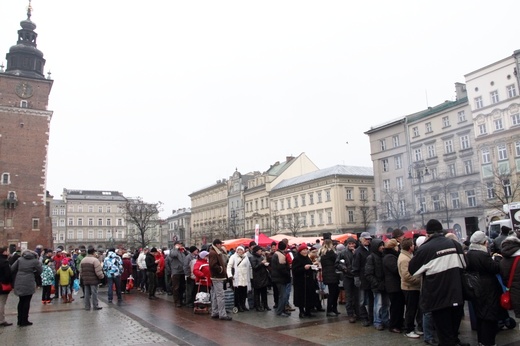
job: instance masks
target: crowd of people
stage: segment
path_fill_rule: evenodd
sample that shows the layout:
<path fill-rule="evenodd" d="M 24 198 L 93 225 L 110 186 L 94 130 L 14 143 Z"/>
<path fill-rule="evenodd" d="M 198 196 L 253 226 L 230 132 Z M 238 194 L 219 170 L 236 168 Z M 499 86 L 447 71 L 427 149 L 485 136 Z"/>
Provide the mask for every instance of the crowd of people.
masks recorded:
<path fill-rule="evenodd" d="M 432 218 L 426 225 L 426 236 L 405 238 L 402 230 L 395 229 L 391 238 L 383 241 L 364 231 L 357 239 L 350 237 L 343 243 L 335 243 L 327 236 L 313 244 L 291 244 L 285 239 L 264 248 L 253 242 L 227 250 L 219 238 L 200 248 L 193 246 L 187 248 L 178 240 L 171 249 L 143 248 L 132 252 L 113 248 L 101 253 L 92 248 L 73 251 L 38 249 L 9 254 L 7 247 L 0 247 L 0 326 L 6 327 L 13 324 L 5 320 L 4 308 L 11 286 L 18 299 L 18 325 L 22 327 L 33 324 L 28 320 L 31 299 L 39 285 L 42 289 L 42 304 L 51 304 L 61 299 L 62 304 L 74 301 L 72 290 L 81 290 L 85 310 L 101 310 L 98 301 L 98 288 L 106 285 L 108 302 L 120 301 L 135 288 L 153 300 L 160 294 L 172 295 L 174 307 L 196 307 L 200 291 L 206 293 L 212 298 L 205 303 L 211 318 L 231 321 L 230 306 L 239 314 L 252 310 L 259 312 L 273 311 L 278 317 L 287 317 L 298 308 L 298 318 L 313 318 L 319 311 L 332 318 L 341 314 L 339 306 L 343 304 L 349 323 L 359 322 L 366 327 L 372 326 L 378 331 L 388 330 L 415 339 L 422 338 L 427 345 L 467 345 L 460 340 L 458 331 L 464 312 L 464 304 L 468 302 L 479 345 L 487 346 L 496 345 L 495 337 L 502 326 L 516 323 L 500 305 L 501 286 L 498 276 L 506 283 L 512 274 L 511 295 L 515 317 L 520 318 L 520 268 L 511 273 L 515 257 L 520 257 L 520 240 L 510 228 L 503 226 L 501 235 L 491 240 L 481 231 L 476 232 L 463 244 L 452 234 L 444 231 L 440 222 Z M 462 275 L 463 270 L 478 273 L 483 289 L 479 296 L 464 301 Z M 273 293 L 274 305 L 269 307 L 267 296 L 270 289 Z"/>

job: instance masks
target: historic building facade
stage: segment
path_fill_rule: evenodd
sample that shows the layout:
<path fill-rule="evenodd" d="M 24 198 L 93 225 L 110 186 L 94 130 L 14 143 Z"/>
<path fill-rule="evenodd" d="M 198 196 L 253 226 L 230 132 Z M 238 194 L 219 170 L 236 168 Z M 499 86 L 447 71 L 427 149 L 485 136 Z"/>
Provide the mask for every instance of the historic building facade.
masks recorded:
<path fill-rule="evenodd" d="M 485 210 L 483 214 L 488 222 L 507 217 L 501 208 L 504 204 L 520 201 L 520 97 L 519 89 L 520 67 L 520 50 L 517 50 L 510 56 L 465 75 L 469 102 L 474 125 L 474 130 L 476 138 L 476 165 L 481 174 L 483 203 Z"/>
<path fill-rule="evenodd" d="M 186 245 L 191 244 L 191 208 L 180 208 L 176 210 L 173 210 L 171 215 L 165 219 L 167 234 L 167 240 L 162 242 L 163 245 L 167 245 L 169 248 L 173 248 L 175 241 L 183 241 Z"/>
<path fill-rule="evenodd" d="M 0 196 L 2 202 L 0 218 L 0 243 L 9 245 L 11 252 L 16 248 L 33 249 L 38 245 L 45 247 L 52 247 L 52 226 L 49 211 L 51 198 L 46 190 L 47 178 L 47 157 L 51 117 L 53 113 L 47 109 L 53 81 L 44 77 L 45 60 L 42 53 L 37 47 L 36 25 L 31 20 L 31 8 L 29 7 L 26 19 L 20 22 L 21 28 L 18 32 L 18 41 L 9 50 L 6 69 L 0 68 Z"/>

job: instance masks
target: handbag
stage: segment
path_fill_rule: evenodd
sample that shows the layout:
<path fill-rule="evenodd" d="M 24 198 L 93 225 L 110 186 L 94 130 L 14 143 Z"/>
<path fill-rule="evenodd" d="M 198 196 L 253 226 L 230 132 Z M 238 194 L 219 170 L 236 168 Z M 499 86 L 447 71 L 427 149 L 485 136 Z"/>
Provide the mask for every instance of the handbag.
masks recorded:
<path fill-rule="evenodd" d="M 1 287 L 1 291 L 5 293 L 6 292 L 10 292 L 13 288 L 11 284 L 12 283 L 0 283 Z"/>
<path fill-rule="evenodd" d="M 515 273 L 517 264 L 520 259 L 520 256 L 517 256 L 514 261 L 510 272 L 509 275 L 508 285 L 505 287 L 505 291 L 502 294 L 500 298 L 500 304 L 503 308 L 507 310 L 511 310 L 512 308 L 512 304 L 509 290 L 512 284 L 514 275 Z"/>
<path fill-rule="evenodd" d="M 478 299 L 481 295 L 481 290 L 482 292 L 480 281 L 480 277 L 478 272 L 471 272 L 463 269 L 462 275 L 462 279 L 463 293 L 464 299 L 470 301 Z"/>

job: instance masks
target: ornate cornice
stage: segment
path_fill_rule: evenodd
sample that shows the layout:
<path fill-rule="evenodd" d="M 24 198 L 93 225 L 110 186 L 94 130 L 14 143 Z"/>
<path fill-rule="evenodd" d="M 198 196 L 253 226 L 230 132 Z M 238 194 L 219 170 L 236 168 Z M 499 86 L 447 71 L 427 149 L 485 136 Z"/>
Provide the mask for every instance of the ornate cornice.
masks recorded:
<path fill-rule="evenodd" d="M 33 109 L 29 108 L 13 107 L 4 106 L 0 106 L 0 113 L 11 113 L 22 114 L 39 116 L 43 116 L 52 118 L 53 112 L 54 111 L 38 110 Z"/>

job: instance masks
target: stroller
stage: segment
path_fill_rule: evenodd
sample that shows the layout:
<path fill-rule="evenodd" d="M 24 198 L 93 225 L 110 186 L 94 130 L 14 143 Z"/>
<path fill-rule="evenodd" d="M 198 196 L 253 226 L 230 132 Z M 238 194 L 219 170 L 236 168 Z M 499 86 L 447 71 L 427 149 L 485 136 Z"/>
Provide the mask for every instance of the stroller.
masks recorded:
<path fill-rule="evenodd" d="M 209 309 L 211 302 L 210 294 L 207 292 L 202 292 L 200 288 L 201 288 L 203 282 L 207 283 L 207 279 L 203 279 L 198 286 L 197 293 L 195 297 L 194 306 L 194 313 L 197 314 L 208 314 L 210 309 Z M 207 285 L 204 286 L 208 287 Z"/>

